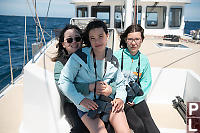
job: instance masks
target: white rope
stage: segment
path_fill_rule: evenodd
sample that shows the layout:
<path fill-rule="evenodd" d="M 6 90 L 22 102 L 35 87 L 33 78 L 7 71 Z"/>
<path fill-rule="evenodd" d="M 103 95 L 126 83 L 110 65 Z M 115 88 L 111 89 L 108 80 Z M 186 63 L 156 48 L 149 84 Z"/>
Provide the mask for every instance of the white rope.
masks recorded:
<path fill-rule="evenodd" d="M 39 18 L 37 14 L 36 7 L 37 6 L 34 6 L 35 12 L 36 18 L 39 25 L 38 25 L 41 31 L 43 40 L 44 40 L 45 45 L 46 45 L 45 36 L 44 38 L 43 30 L 41 26 Z M 34 5 L 34 1 L 32 0 L 33 4 Z"/>

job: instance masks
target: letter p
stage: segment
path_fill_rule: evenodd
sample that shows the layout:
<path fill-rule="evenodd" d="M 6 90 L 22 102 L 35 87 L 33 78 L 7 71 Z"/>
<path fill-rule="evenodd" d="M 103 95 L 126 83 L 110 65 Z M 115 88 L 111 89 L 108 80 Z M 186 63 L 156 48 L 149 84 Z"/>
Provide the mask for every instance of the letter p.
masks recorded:
<path fill-rule="evenodd" d="M 193 111 L 197 111 L 198 109 L 198 104 L 196 103 L 189 103 L 189 116 L 190 114 L 191 116 Z"/>

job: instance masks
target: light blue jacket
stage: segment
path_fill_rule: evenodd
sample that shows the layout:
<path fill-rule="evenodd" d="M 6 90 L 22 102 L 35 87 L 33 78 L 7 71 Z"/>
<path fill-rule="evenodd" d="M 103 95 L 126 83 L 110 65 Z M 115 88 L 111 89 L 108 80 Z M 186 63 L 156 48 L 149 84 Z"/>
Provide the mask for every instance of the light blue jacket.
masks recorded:
<path fill-rule="evenodd" d="M 123 100 L 125 102 L 127 94 L 125 88 L 126 88 L 125 83 L 124 77 L 119 68 L 119 64 L 117 60 L 113 55 L 111 49 L 109 49 L 108 48 L 105 60 L 99 60 L 96 61 L 97 65 L 97 79 L 96 79 L 94 67 L 93 57 L 90 56 L 91 50 L 92 49 L 87 47 L 77 51 L 76 53 L 72 54 L 70 58 L 66 64 L 61 72 L 60 78 L 58 83 L 59 87 L 64 94 L 77 106 L 77 108 L 85 112 L 88 112 L 88 110 L 82 106 L 81 107 L 80 103 L 84 98 L 88 98 L 92 100 L 94 99 L 94 94 L 95 93 L 91 92 L 87 95 L 84 95 L 80 92 L 78 92 L 73 83 L 75 82 L 90 83 L 94 82 L 99 80 L 107 82 L 109 84 L 113 82 L 115 82 L 116 85 L 115 90 L 116 91 L 115 96 L 111 96 L 114 98 L 119 98 Z M 107 61 L 106 73 L 104 73 L 104 63 L 106 59 L 106 63 Z"/>
<path fill-rule="evenodd" d="M 58 85 L 58 81 L 60 77 L 61 72 L 64 66 L 61 61 L 56 61 L 54 69 L 54 77 L 56 85 L 56 86 Z M 81 93 L 86 95 L 89 94 L 89 83 L 76 83 L 74 84 L 78 92 L 82 92 Z M 72 103 L 67 97 L 64 97 L 62 98 L 61 99 L 65 100 L 62 102 L 66 103 L 64 102 L 68 102 Z M 61 97 L 62 97 L 63 94 L 61 94 Z M 86 89 L 83 89 L 84 88 Z"/>
<path fill-rule="evenodd" d="M 139 56 L 140 54 L 140 77 L 139 82 L 140 80 L 141 87 L 144 93 L 143 96 L 138 96 L 132 101 L 136 104 L 137 104 L 144 100 L 146 97 L 151 87 L 152 81 L 151 73 L 151 69 L 149 61 L 147 57 L 139 51 L 138 52 L 136 55 L 132 56 L 128 50 L 129 49 L 124 49 L 123 60 L 123 69 L 124 77 L 125 77 L 127 82 L 133 81 L 137 79 L 137 72 Z M 120 49 L 114 53 L 115 57 L 117 57 L 118 61 L 121 67 L 122 53 L 123 49 Z"/>

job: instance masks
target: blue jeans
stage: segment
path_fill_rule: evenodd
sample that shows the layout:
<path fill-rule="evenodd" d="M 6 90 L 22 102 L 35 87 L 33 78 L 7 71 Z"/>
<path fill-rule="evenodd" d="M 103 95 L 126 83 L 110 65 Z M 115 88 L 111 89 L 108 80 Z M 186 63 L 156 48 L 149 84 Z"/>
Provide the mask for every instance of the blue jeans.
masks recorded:
<path fill-rule="evenodd" d="M 84 112 L 78 109 L 77 110 L 78 115 L 81 119 L 81 117 L 87 113 L 88 112 Z"/>

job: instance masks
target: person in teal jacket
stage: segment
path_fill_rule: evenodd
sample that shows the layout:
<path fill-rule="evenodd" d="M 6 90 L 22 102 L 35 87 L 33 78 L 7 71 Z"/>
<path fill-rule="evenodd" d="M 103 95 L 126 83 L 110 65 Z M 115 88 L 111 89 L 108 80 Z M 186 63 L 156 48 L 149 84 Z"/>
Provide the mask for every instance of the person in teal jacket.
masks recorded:
<path fill-rule="evenodd" d="M 60 33 L 59 37 L 59 41 L 56 47 L 58 48 L 57 54 L 56 57 L 52 58 L 52 61 L 55 62 L 54 73 L 54 78 L 57 86 L 61 71 L 71 54 L 78 50 L 78 49 L 82 47 L 82 31 L 75 25 L 66 25 L 62 30 Z M 71 129 L 71 133 L 89 133 L 88 129 L 86 128 L 79 117 L 77 113 L 77 109 L 75 105 L 66 97 L 61 93 L 60 94 L 61 99 L 62 103 L 62 106 L 67 119 L 72 128 Z M 102 81 L 98 81 L 97 84 L 97 94 L 102 94 L 107 96 L 111 94 L 112 92 L 112 88 L 104 82 Z M 80 91 L 84 94 L 86 95 L 89 94 L 89 91 L 93 91 L 94 89 L 94 83 L 76 83 L 75 85 L 78 91 Z M 84 88 L 86 89 L 81 89 Z"/>
<path fill-rule="evenodd" d="M 139 25 L 130 25 L 124 32 L 120 37 L 121 41 L 120 42 L 120 48 L 122 48 L 114 53 L 114 54 L 117 58 L 120 64 L 121 68 L 121 69 L 128 84 L 132 82 L 132 83 L 139 84 L 143 92 L 143 96 L 137 96 L 131 101 L 130 101 L 126 103 L 130 106 L 126 106 L 125 111 L 130 128 L 133 129 L 134 133 L 159 133 L 159 131 L 152 118 L 150 112 L 146 103 L 145 99 L 151 87 L 152 81 L 151 73 L 151 69 L 149 61 L 147 57 L 139 51 L 139 49 L 144 39 L 144 29 Z"/>
<path fill-rule="evenodd" d="M 107 28 L 104 22 L 99 20 L 94 20 L 88 24 L 85 30 L 84 37 L 84 43 L 89 46 L 76 51 L 75 53 L 71 55 L 61 72 L 60 78 L 58 82 L 58 85 L 62 92 L 76 105 L 79 116 L 90 132 L 107 132 L 105 126 L 103 122 L 100 118 L 93 119 L 87 116 L 89 110 L 94 110 L 98 108 L 98 105 L 92 100 L 98 99 L 99 95 L 94 94 L 94 92 L 90 92 L 86 95 L 78 91 L 75 86 L 75 83 L 91 83 L 99 81 L 103 81 L 109 84 L 115 82 L 116 87 L 115 94 L 110 96 L 114 99 L 112 102 L 113 106 L 109 118 L 111 124 L 116 132 L 123 132 L 125 133 L 130 132 L 128 124 L 123 109 L 125 100 L 127 95 L 124 77 L 119 68 L 119 64 L 115 56 L 113 56 L 111 49 L 106 48 L 107 42 L 108 33 Z"/>

